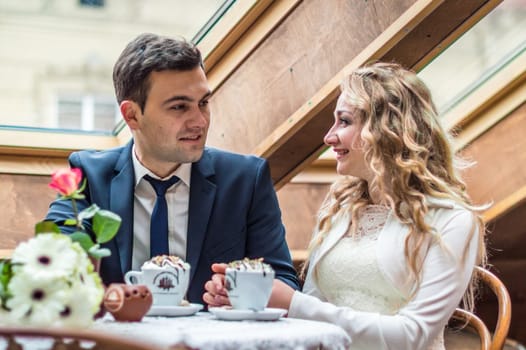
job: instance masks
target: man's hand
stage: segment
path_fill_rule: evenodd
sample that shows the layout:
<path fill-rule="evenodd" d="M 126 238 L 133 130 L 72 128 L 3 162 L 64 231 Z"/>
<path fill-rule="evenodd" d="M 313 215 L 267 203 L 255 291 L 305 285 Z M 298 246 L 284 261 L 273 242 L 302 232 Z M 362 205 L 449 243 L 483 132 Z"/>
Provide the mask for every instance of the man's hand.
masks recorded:
<path fill-rule="evenodd" d="M 211 278 L 211 280 L 207 281 L 204 286 L 206 291 L 203 295 L 203 299 L 209 306 L 213 307 L 217 306 L 230 305 L 230 302 L 227 295 L 226 290 L 224 286 L 225 276 L 225 272 L 228 264 L 212 264 L 211 268 L 214 273 Z"/>

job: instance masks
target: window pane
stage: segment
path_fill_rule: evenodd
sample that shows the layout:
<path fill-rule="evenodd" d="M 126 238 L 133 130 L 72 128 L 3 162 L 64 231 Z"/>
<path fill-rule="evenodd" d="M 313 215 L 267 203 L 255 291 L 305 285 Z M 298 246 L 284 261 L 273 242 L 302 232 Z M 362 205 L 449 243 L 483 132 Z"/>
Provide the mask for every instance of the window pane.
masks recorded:
<path fill-rule="evenodd" d="M 94 130 L 111 130 L 116 124 L 120 117 L 119 113 L 118 106 L 114 101 L 110 100 L 96 99 L 94 102 L 94 108 L 93 112 L 94 116 Z"/>
<path fill-rule="evenodd" d="M 113 65 L 125 45 L 140 33 L 149 32 L 172 36 L 181 36 L 191 41 L 200 30 L 219 9 L 226 10 L 232 1 L 218 0 L 136 0 L 73 1 L 55 0 L 2 0 L 0 4 L 0 90 L 0 125 L 102 131 L 111 132 L 120 118 L 116 119 L 115 102 L 112 80 Z"/>
<path fill-rule="evenodd" d="M 57 107 L 57 111 L 58 119 L 56 123 L 56 127 L 67 128 L 65 129 L 72 128 L 77 129 L 81 125 L 82 107 L 82 100 L 80 97 L 74 98 L 59 98 Z"/>
<path fill-rule="evenodd" d="M 104 5 L 104 0 L 79 0 L 79 3 L 84 6 L 101 7 L 105 6 Z"/>
<path fill-rule="evenodd" d="M 505 0 L 480 21 L 420 72 L 419 75 L 430 88 L 439 111 L 443 114 L 470 93 L 490 76 L 496 72 L 520 52 L 526 50 L 526 0 Z"/>

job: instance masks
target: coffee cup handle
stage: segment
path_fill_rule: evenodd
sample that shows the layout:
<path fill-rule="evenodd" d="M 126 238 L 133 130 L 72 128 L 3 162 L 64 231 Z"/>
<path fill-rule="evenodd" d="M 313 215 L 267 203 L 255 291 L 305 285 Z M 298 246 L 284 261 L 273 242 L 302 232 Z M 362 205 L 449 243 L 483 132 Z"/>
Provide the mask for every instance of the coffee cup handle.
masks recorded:
<path fill-rule="evenodd" d="M 136 271 L 128 271 L 125 275 L 124 277 L 125 283 L 130 285 L 137 284 L 142 284 L 142 272 Z"/>

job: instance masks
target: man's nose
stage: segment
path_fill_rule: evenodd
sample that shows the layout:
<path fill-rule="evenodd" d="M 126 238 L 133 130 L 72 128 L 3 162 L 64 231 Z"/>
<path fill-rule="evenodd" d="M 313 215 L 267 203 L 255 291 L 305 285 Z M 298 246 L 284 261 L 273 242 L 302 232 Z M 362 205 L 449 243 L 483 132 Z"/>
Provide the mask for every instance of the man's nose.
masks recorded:
<path fill-rule="evenodd" d="M 209 117 L 208 113 L 204 112 L 200 108 L 196 108 L 196 109 L 192 115 L 192 116 L 188 122 L 188 126 L 192 128 L 202 128 L 206 127 L 209 121 Z"/>

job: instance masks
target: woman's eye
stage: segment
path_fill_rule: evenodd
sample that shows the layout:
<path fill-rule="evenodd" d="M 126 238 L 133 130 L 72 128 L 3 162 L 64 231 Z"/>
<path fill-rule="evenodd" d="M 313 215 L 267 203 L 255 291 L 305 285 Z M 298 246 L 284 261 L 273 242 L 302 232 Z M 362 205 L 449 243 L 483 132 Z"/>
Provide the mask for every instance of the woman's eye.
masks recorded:
<path fill-rule="evenodd" d="M 349 119 L 345 118 L 339 118 L 338 120 L 340 125 L 345 126 L 347 126 L 351 124 L 351 121 Z"/>

